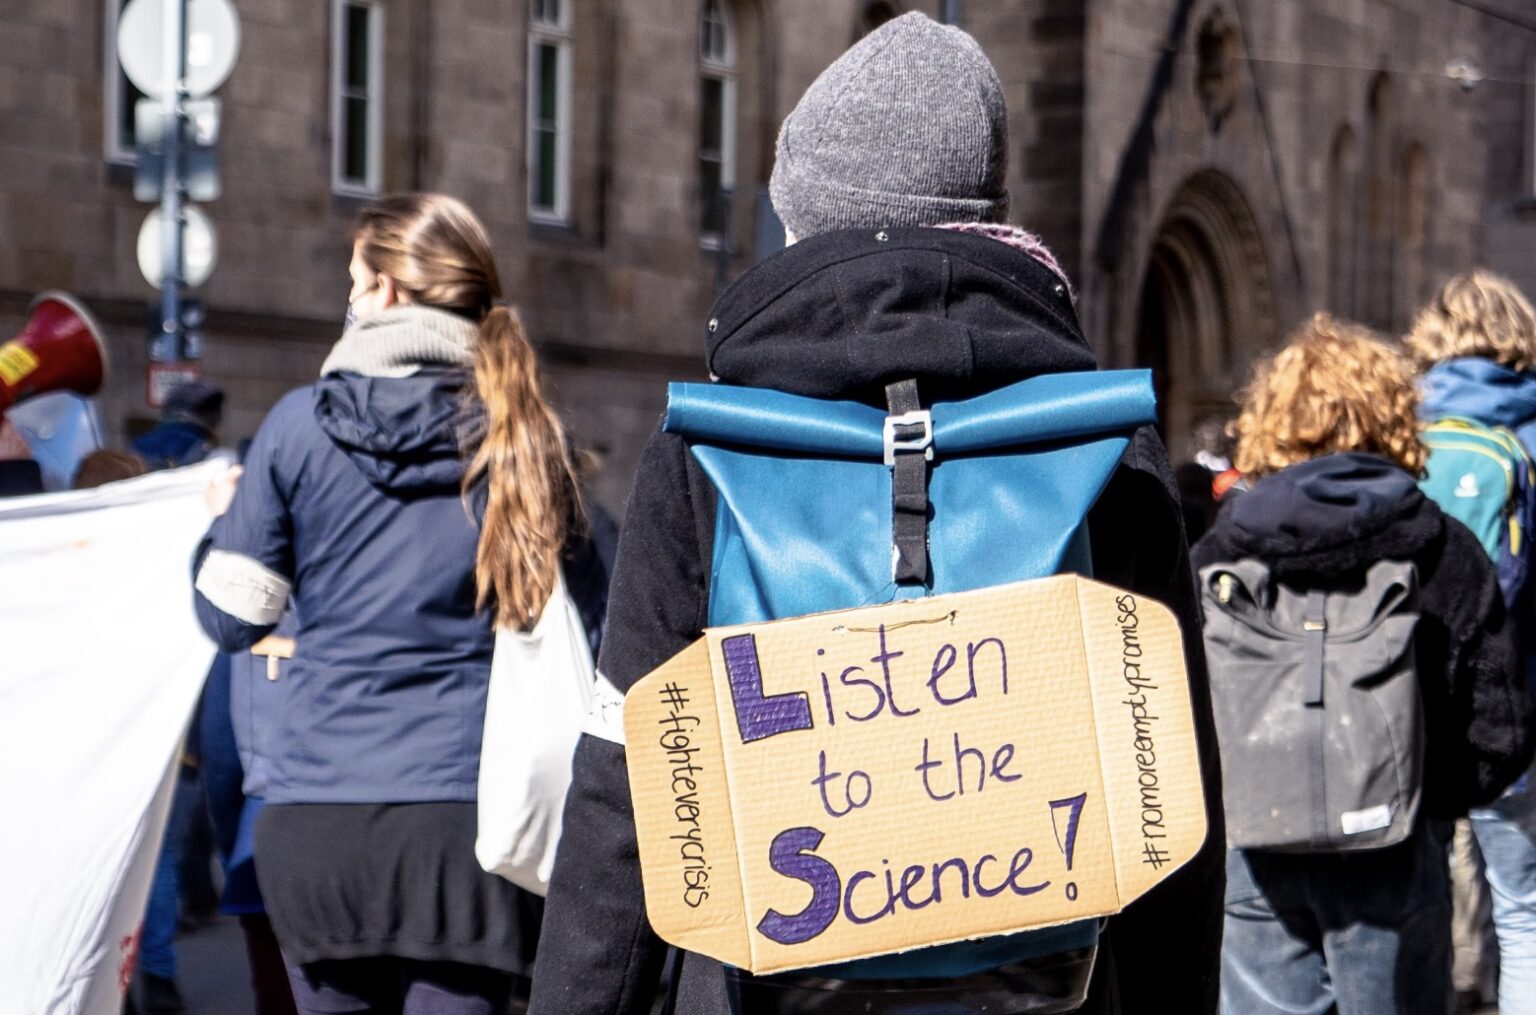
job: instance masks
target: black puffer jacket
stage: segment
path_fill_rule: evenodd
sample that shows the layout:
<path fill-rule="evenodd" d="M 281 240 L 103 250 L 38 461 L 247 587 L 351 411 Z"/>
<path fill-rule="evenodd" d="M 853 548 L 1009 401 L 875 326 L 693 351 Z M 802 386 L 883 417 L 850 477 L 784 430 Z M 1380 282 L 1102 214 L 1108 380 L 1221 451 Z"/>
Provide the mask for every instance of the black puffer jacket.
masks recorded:
<path fill-rule="evenodd" d="M 717 302 L 707 341 L 710 370 L 725 382 L 824 398 L 859 399 L 882 407 L 885 382 L 915 375 L 929 398 L 965 397 L 1035 375 L 1095 368 L 1063 285 L 1033 258 L 994 240 L 928 228 L 827 234 L 798 243 L 748 272 Z M 1102 942 L 1087 1012 L 1214 1013 L 1223 882 L 1220 778 L 1195 594 L 1171 470 L 1155 432 L 1146 428 L 1137 434 L 1089 519 L 1096 577 L 1170 604 L 1184 627 L 1209 815 L 1207 846 L 1192 863 L 1112 920 Z M 604 1015 L 649 1011 L 666 950 L 646 921 L 623 748 L 587 735 L 578 748 L 534 980 L 533 1011 L 539 1015 Z M 629 503 L 610 598 L 609 622 L 599 669 L 621 692 L 699 637 L 707 614 L 716 493 L 678 436 L 658 432 L 645 451 Z M 690 954 L 684 964 L 677 1012 L 718 1014 L 726 1010 L 719 964 Z"/>
<path fill-rule="evenodd" d="M 1473 533 L 1422 494 L 1406 471 L 1382 457 L 1340 453 L 1296 465 L 1263 479 L 1229 506 L 1191 553 L 1195 567 L 1247 559 L 1263 560 L 1277 577 L 1313 587 L 1329 587 L 1359 576 L 1376 560 L 1411 561 L 1419 576 L 1421 617 L 1416 634 L 1416 664 L 1425 704 L 1426 736 L 1424 812 L 1433 817 L 1456 817 L 1495 798 L 1526 769 L 1536 745 L 1532 703 L 1491 562 Z"/>

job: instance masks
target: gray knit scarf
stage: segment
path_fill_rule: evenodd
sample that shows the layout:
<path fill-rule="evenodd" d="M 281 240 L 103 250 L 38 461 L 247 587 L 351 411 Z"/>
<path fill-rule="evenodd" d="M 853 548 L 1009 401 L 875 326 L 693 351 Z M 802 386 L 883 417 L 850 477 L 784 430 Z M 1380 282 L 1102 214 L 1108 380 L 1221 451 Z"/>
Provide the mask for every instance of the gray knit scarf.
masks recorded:
<path fill-rule="evenodd" d="M 424 367 L 449 367 L 472 369 L 474 364 L 473 348 L 478 334 L 477 324 L 453 313 L 426 306 L 412 304 L 393 306 L 377 314 L 360 319 L 345 332 L 330 352 L 321 369 L 321 376 L 339 372 L 350 372 L 375 377 L 407 377 Z"/>

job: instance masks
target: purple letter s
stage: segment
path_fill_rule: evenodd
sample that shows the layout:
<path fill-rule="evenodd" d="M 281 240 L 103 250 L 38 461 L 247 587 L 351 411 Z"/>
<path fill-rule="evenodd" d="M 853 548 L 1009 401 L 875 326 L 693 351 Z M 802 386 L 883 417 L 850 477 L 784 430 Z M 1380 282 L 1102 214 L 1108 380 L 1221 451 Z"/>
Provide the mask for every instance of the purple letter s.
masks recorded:
<path fill-rule="evenodd" d="M 824 833 L 812 827 L 797 827 L 780 832 L 770 845 L 770 865 L 776 873 L 810 884 L 813 894 L 810 903 L 799 913 L 788 917 L 771 908 L 756 926 L 760 933 L 779 944 L 793 945 L 809 941 L 827 929 L 838 914 L 841 891 L 840 879 L 834 865 L 812 852 L 824 838 Z"/>

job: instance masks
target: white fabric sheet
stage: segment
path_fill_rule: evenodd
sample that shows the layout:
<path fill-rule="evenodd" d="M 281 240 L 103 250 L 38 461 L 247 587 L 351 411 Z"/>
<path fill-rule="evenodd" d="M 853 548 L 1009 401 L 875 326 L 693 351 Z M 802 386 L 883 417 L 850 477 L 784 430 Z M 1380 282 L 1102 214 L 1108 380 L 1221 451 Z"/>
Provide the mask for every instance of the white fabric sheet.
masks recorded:
<path fill-rule="evenodd" d="M 175 760 L 214 650 L 197 625 L 192 606 L 190 558 L 210 519 L 201 494 L 208 480 L 229 466 L 221 461 L 79 492 L 0 500 L 0 1015 L 116 1015 L 121 1005 L 170 799 Z"/>

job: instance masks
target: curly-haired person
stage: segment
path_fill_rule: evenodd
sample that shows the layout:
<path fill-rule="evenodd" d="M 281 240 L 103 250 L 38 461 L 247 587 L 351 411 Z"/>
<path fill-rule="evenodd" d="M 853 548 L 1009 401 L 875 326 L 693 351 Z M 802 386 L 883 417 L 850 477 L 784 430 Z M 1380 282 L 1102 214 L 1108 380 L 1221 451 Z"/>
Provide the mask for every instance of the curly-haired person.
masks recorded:
<path fill-rule="evenodd" d="M 1536 310 L 1512 282 L 1483 269 L 1453 277 L 1417 315 L 1403 345 L 1423 369 L 1421 417 L 1430 422 L 1451 417 L 1512 431 L 1529 454 L 1536 449 Z M 1506 1012 L 1536 1011 L 1536 796 L 1527 777 L 1489 807 L 1472 809 L 1469 822 L 1482 856 L 1498 941 L 1498 1004 Z M 1532 607 L 1530 532 L 1522 539 L 1502 540 L 1498 551 L 1503 587 L 1529 673 L 1536 672 L 1532 651 L 1536 620 Z M 1476 484 L 1446 490 L 1442 483 L 1430 486 L 1456 499 L 1477 490 Z M 1516 517 L 1530 518 L 1532 504 L 1518 504 Z M 1465 871 L 1463 879 L 1476 878 L 1476 871 Z M 1515 494 L 1530 500 L 1530 489 Z"/>
<path fill-rule="evenodd" d="M 1260 366 L 1240 398 L 1236 464 L 1255 485 L 1228 506 L 1191 555 L 1203 577 L 1253 561 L 1264 566 L 1272 591 L 1359 593 L 1372 566 L 1384 560 L 1412 564 L 1418 583 L 1417 619 L 1410 641 L 1424 719 L 1422 792 L 1417 817 L 1398 843 L 1371 849 L 1305 852 L 1228 849 L 1222 965 L 1222 1011 L 1231 1015 L 1335 1011 L 1342 1015 L 1444 1015 L 1451 1003 L 1450 913 L 1445 849 L 1450 820 L 1497 797 L 1531 759 L 1532 711 L 1492 564 L 1469 529 L 1443 513 L 1416 485 L 1428 453 L 1419 436 L 1413 368 L 1406 358 L 1363 328 L 1319 315 L 1300 328 L 1285 349 Z M 1241 781 L 1242 744 L 1222 739 L 1223 768 L 1234 785 Z M 1213 688 L 1225 678 L 1259 676 L 1212 656 Z M 1212 610 L 1207 610 L 1206 637 L 1212 646 Z"/>

